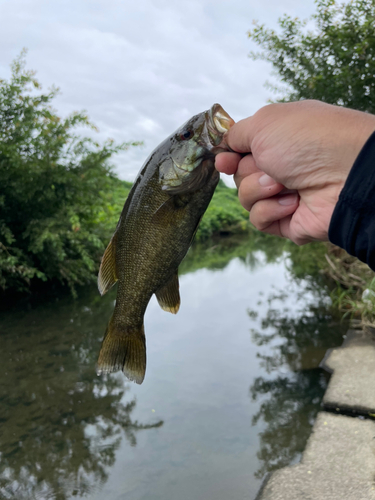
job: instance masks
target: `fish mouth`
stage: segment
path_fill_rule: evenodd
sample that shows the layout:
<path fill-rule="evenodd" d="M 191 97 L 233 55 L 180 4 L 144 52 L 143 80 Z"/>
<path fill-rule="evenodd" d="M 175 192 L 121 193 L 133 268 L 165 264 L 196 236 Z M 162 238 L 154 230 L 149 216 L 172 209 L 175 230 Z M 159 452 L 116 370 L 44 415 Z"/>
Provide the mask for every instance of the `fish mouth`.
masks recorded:
<path fill-rule="evenodd" d="M 230 128 L 235 122 L 229 115 L 222 107 L 221 105 L 216 103 L 210 109 L 207 114 L 206 127 L 208 134 L 210 142 L 214 148 L 221 145 L 224 135 Z"/>
<path fill-rule="evenodd" d="M 236 122 L 232 119 L 229 115 L 222 107 L 219 103 L 215 103 L 209 111 L 210 124 L 215 130 L 221 134 L 223 134 L 229 130 L 231 126 Z"/>

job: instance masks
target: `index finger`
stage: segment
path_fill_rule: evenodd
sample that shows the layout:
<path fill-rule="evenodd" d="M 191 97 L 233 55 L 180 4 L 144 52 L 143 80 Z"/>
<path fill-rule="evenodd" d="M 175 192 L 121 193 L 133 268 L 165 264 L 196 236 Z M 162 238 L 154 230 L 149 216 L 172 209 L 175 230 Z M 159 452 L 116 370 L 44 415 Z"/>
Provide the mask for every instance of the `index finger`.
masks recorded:
<path fill-rule="evenodd" d="M 242 156 L 237 153 L 227 152 L 223 152 L 218 154 L 215 158 L 215 166 L 218 171 L 224 173 L 228 175 L 232 175 L 236 173 L 238 166 Z"/>

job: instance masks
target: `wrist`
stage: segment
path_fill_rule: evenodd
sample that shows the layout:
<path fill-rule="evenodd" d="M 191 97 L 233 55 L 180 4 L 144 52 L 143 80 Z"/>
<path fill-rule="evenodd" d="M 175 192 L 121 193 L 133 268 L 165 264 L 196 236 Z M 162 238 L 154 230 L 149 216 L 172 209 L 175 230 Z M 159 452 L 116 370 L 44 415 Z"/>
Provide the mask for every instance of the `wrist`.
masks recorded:
<path fill-rule="evenodd" d="M 344 129 L 346 133 L 341 137 L 341 143 L 339 147 L 341 152 L 339 168 L 342 174 L 338 181 L 341 186 L 340 192 L 341 191 L 355 162 L 367 141 L 375 130 L 375 116 L 370 114 L 354 110 L 345 109 L 346 116 L 346 120 L 343 121 L 338 132 L 339 134 Z"/>

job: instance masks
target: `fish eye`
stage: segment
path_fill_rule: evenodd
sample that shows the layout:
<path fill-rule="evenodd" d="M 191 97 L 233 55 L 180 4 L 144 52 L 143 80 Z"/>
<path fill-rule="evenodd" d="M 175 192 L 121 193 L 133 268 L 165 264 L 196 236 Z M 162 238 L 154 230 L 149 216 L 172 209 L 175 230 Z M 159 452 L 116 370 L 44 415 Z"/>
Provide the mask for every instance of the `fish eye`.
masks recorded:
<path fill-rule="evenodd" d="M 184 131 L 184 132 L 180 134 L 180 139 L 182 140 L 186 140 L 190 139 L 193 135 L 193 132 L 191 130 L 188 130 Z"/>

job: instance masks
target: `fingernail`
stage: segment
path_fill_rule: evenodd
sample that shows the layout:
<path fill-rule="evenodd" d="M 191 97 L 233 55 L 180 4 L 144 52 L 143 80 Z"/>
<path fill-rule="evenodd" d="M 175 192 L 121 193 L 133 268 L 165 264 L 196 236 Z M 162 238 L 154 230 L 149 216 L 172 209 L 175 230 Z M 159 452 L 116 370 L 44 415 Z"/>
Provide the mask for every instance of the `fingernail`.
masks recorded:
<path fill-rule="evenodd" d="M 259 184 L 264 187 L 269 186 L 276 184 L 276 181 L 268 175 L 267 174 L 263 174 L 259 179 Z"/>
<path fill-rule="evenodd" d="M 280 197 L 278 201 L 280 205 L 286 206 L 295 204 L 298 200 L 298 195 L 294 194 L 290 195 L 287 195 Z"/>

